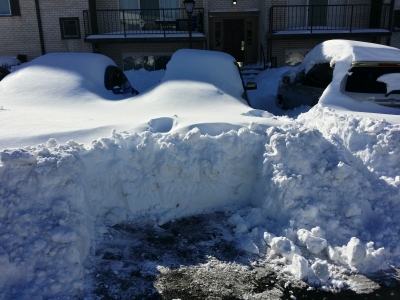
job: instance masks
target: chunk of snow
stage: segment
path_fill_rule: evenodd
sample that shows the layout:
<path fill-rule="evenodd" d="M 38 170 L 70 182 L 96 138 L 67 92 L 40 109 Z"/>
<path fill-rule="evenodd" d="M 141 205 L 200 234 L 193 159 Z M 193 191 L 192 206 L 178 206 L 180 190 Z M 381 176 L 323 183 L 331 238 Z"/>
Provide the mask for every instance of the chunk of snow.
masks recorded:
<path fill-rule="evenodd" d="M 303 245 L 305 245 L 309 251 L 315 254 L 319 253 L 325 249 L 327 245 L 327 241 L 324 239 L 313 235 L 311 232 L 304 229 L 300 229 L 297 233 L 299 242 Z"/>
<path fill-rule="evenodd" d="M 274 237 L 271 242 L 270 244 L 271 248 L 275 253 L 284 257 L 289 261 L 292 261 L 294 255 L 300 255 L 301 253 L 300 249 L 295 245 L 292 241 L 285 237 Z"/>

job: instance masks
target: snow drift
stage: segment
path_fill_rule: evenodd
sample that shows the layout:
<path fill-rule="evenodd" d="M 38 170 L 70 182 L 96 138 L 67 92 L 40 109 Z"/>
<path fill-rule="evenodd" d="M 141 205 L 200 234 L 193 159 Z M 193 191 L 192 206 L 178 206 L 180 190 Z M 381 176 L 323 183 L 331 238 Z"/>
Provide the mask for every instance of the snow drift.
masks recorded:
<path fill-rule="evenodd" d="M 108 226 L 131 220 L 150 220 L 159 225 L 175 218 L 213 210 L 229 211 L 227 222 L 234 232 L 239 246 L 267 264 L 282 265 L 282 270 L 315 286 L 341 289 L 351 284 L 341 279 L 341 272 L 349 271 L 368 273 L 400 265 L 399 221 L 400 205 L 400 124 L 338 111 L 322 103 L 296 119 L 277 118 L 266 112 L 249 109 L 239 97 L 239 90 L 231 90 L 235 97 L 226 94 L 223 83 L 210 84 L 205 77 L 198 82 L 192 77 L 190 87 L 194 97 L 184 98 L 186 89 L 177 90 L 178 85 L 168 75 L 160 86 L 117 105 L 107 103 L 106 108 L 113 106 L 113 112 L 135 108 L 143 109 L 126 115 L 134 124 L 147 118 L 147 127 L 137 132 L 113 130 L 111 136 L 98 138 L 87 144 L 72 140 L 62 143 L 51 137 L 40 145 L 3 149 L 0 153 L 0 299 L 74 298 L 85 290 L 85 278 L 92 271 L 86 263 L 95 250 L 98 236 L 108 232 Z M 179 106 L 179 116 L 183 115 L 185 131 L 172 131 L 179 121 L 173 110 L 163 110 L 172 104 L 167 92 Z M 89 113 L 82 113 L 86 120 L 78 124 L 83 131 L 89 122 Z M 72 104 L 67 111 L 77 113 L 78 105 Z M 160 103 L 159 110 L 151 116 L 154 106 L 149 104 Z M 24 116 L 16 109 L 15 115 L 21 123 Z M 203 102 L 205 89 L 212 98 Z M 49 103 L 54 94 L 43 95 Z M 49 126 L 43 118 L 41 126 Z M 102 106 L 98 113 L 107 110 Z"/>

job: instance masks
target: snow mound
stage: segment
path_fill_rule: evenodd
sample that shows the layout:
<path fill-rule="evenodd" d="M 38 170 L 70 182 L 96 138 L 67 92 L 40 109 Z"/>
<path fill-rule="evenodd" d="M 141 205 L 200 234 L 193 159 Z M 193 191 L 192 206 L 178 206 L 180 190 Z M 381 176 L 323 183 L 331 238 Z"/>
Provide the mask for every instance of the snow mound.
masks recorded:
<path fill-rule="evenodd" d="M 85 260 L 95 248 L 96 235 L 106 233 L 107 226 L 130 220 L 145 218 L 161 224 L 178 217 L 235 206 L 227 224 L 232 227 L 239 244 L 243 249 L 272 263 L 283 264 L 286 272 L 311 284 L 339 288 L 346 286 L 340 279 L 340 269 L 366 273 L 400 265 L 399 228 L 399 157 L 400 127 L 380 121 L 340 116 L 326 108 L 318 106 L 298 118 L 300 122 L 279 127 L 271 127 L 265 133 L 256 133 L 245 127 L 215 136 L 204 134 L 196 127 L 183 136 L 177 134 L 113 132 L 111 137 L 97 140 L 87 147 L 72 141 L 62 145 L 51 139 L 45 144 L 23 149 L 3 150 L 0 154 L 1 206 L 0 247 L 0 286 L 4 300 L 12 295 L 22 298 L 30 294 L 52 297 L 58 295 L 79 293 L 83 288 L 83 278 L 89 271 L 84 266 Z M 165 126 L 165 120 L 161 119 L 160 126 Z M 323 125 L 314 120 L 325 120 Z"/>

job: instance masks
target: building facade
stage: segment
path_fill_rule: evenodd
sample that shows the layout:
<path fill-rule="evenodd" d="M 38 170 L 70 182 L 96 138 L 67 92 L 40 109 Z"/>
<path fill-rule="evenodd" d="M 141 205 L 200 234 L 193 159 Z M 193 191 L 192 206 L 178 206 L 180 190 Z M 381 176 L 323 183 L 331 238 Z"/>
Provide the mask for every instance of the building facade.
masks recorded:
<path fill-rule="evenodd" d="M 0 0 L 0 56 L 4 55 L 17 57 L 23 61 L 28 61 L 46 53 L 55 52 L 93 52 L 105 54 L 111 58 L 124 70 L 144 68 L 150 70 L 164 68 L 170 57 L 177 50 L 183 48 L 207 49 L 226 52 L 245 65 L 260 63 L 264 64 L 269 63 L 273 66 L 294 65 L 300 62 L 306 53 L 319 43 L 328 39 L 351 39 L 390 45 L 400 48 L 400 0 L 223 0 L 219 1 L 197 0 L 190 20 L 181 0 L 72 0 L 68 1 L 54 0 Z"/>

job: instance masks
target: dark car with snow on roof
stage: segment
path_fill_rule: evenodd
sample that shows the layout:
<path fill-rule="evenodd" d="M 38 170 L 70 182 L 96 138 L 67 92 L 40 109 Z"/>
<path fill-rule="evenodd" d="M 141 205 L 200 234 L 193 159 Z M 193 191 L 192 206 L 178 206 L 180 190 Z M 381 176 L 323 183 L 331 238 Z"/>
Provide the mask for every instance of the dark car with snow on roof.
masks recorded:
<path fill-rule="evenodd" d="M 362 42 L 346 41 L 335 40 L 335 46 L 343 46 L 350 53 L 354 52 L 352 60 L 344 54 L 342 58 L 334 52 L 330 53 L 321 44 L 316 46 L 305 58 L 304 63 L 283 74 L 277 93 L 277 105 L 285 109 L 292 109 L 303 105 L 310 106 L 316 105 L 323 94 L 334 97 L 336 88 L 341 94 L 358 101 L 367 101 L 385 106 L 400 107 L 400 49 Z M 337 83 L 331 90 L 325 91 L 334 79 Z M 338 72 L 334 72 L 338 64 L 340 65 Z M 388 55 L 381 55 L 384 50 Z"/>
<path fill-rule="evenodd" d="M 6 76 L 10 73 L 6 68 L 0 67 L 0 81 Z"/>

